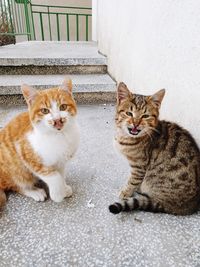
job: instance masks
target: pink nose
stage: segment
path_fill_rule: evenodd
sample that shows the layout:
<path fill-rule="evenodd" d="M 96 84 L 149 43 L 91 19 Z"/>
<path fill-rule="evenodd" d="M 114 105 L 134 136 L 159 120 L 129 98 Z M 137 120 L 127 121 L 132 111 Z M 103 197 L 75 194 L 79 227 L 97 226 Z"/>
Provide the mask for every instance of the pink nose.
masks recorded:
<path fill-rule="evenodd" d="M 59 119 L 54 120 L 54 127 L 59 130 L 61 130 L 63 126 L 63 122 L 61 118 Z"/>
<path fill-rule="evenodd" d="M 135 122 L 133 125 L 134 126 L 132 127 L 137 129 L 139 127 L 139 123 L 136 124 Z"/>

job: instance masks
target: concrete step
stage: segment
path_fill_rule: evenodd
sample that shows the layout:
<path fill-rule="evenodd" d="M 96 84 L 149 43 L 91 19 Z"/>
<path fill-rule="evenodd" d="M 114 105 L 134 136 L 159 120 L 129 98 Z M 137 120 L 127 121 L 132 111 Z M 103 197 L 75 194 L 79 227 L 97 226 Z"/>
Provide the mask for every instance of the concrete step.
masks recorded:
<path fill-rule="evenodd" d="M 50 42 L 43 42 L 32 41 L 19 43 L 15 45 L 11 45 L 5 46 L 0 49 L 0 74 L 14 75 L 27 74 L 35 75 L 40 74 L 83 74 L 102 73 L 106 73 L 107 69 L 107 61 L 106 57 L 98 53 L 97 43 L 93 42 L 63 42 L 65 41 L 57 42 L 52 41 Z"/>
<path fill-rule="evenodd" d="M 81 74 L 77 75 L 70 75 L 71 80 L 72 78 L 74 97 L 78 103 L 101 103 L 114 102 L 116 98 L 115 96 L 116 92 L 116 83 L 111 78 L 108 74 L 98 74 L 86 75 Z M 21 94 L 21 86 L 24 82 L 35 88 L 42 89 L 48 88 L 55 87 L 59 86 L 67 75 L 6 75 L 0 75 L 0 105 L 20 105 L 24 102 L 23 98 Z"/>

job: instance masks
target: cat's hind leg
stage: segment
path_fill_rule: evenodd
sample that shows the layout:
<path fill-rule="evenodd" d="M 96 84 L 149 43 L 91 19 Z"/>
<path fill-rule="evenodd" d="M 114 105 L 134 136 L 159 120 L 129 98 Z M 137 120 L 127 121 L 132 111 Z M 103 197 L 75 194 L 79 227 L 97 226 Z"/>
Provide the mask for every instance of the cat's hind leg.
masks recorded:
<path fill-rule="evenodd" d="M 47 197 L 45 190 L 41 188 L 38 188 L 34 186 L 32 187 L 28 187 L 20 188 L 19 192 L 23 195 L 33 198 L 36 201 L 44 201 Z"/>
<path fill-rule="evenodd" d="M 22 195 L 33 198 L 36 201 L 44 201 L 47 197 L 47 195 L 44 189 L 42 188 L 36 187 L 35 185 L 37 181 L 37 180 L 32 174 L 28 173 L 24 173 L 22 177 L 17 179 L 15 179 L 16 184 L 16 188 L 12 191 L 15 191 L 21 194 Z"/>
<path fill-rule="evenodd" d="M 0 190 L 0 208 L 1 208 L 5 205 L 7 198 L 6 200 L 6 195 L 4 191 L 1 189 Z"/>

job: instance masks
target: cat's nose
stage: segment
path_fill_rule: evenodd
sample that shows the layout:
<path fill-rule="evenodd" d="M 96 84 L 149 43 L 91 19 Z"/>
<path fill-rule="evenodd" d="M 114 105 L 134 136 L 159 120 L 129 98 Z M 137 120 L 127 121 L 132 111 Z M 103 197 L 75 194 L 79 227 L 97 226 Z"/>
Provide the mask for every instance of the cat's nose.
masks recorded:
<path fill-rule="evenodd" d="M 58 119 L 54 120 L 54 126 L 57 130 L 61 130 L 63 126 L 63 121 L 61 117 L 60 119 Z"/>
<path fill-rule="evenodd" d="M 136 128 L 139 126 L 139 123 L 133 123 L 133 127 Z"/>

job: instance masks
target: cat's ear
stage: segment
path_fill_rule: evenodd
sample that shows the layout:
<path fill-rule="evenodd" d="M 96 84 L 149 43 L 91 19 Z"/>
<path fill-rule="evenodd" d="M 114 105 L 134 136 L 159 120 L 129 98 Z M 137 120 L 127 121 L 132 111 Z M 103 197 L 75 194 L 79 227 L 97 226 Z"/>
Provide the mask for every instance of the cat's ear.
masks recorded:
<path fill-rule="evenodd" d="M 59 87 L 63 90 L 64 90 L 70 94 L 72 94 L 72 90 L 73 86 L 72 84 L 72 80 L 70 79 L 65 78 L 61 86 Z"/>
<path fill-rule="evenodd" d="M 131 93 L 125 83 L 121 82 L 120 82 L 117 89 L 117 102 L 120 103 L 121 103 L 121 101 L 125 100 L 130 97 Z"/>
<path fill-rule="evenodd" d="M 33 102 L 37 94 L 37 93 L 36 89 L 33 88 L 26 84 L 23 84 L 21 87 L 22 92 L 25 99 L 28 105 L 31 105 Z"/>
<path fill-rule="evenodd" d="M 150 99 L 156 107 L 160 108 L 161 103 L 165 94 L 165 89 L 162 89 L 160 90 L 151 96 L 150 96 L 149 100 Z"/>

